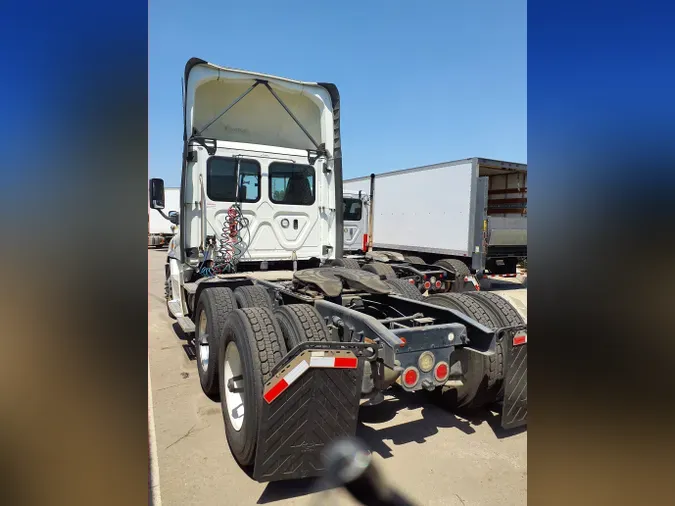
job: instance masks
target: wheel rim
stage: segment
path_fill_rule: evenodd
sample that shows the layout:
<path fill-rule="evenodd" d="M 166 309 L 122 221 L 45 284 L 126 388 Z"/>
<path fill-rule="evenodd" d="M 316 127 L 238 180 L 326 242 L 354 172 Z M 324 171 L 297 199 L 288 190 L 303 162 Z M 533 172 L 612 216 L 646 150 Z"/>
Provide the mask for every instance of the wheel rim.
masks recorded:
<path fill-rule="evenodd" d="M 235 343 L 231 341 L 227 346 L 225 355 L 224 372 L 225 398 L 227 411 L 231 424 L 235 431 L 240 431 L 243 425 L 244 419 L 244 397 L 245 393 L 244 389 L 243 372 L 241 358 Z"/>
<path fill-rule="evenodd" d="M 208 369 L 209 361 L 209 345 L 207 337 L 207 321 L 206 312 L 202 311 L 200 314 L 199 323 L 199 333 L 196 340 L 197 351 L 199 355 L 200 363 L 202 370 L 205 371 Z"/>

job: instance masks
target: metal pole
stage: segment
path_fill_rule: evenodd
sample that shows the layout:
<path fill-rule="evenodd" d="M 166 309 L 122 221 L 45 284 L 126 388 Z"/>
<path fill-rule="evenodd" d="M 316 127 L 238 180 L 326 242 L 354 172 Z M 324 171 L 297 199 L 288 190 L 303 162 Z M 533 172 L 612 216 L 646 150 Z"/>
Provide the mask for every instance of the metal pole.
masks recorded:
<path fill-rule="evenodd" d="M 375 175 L 373 172 L 370 177 L 370 190 L 369 207 L 370 205 L 369 213 L 368 236 L 368 246 L 367 250 L 372 252 L 373 244 L 373 234 L 374 222 L 373 224 L 374 216 L 374 195 L 375 179 Z"/>
<path fill-rule="evenodd" d="M 285 110 L 294 121 L 310 140 L 318 151 L 321 149 L 318 144 L 310 134 L 285 104 L 267 82 L 262 82 L 274 97 Z"/>

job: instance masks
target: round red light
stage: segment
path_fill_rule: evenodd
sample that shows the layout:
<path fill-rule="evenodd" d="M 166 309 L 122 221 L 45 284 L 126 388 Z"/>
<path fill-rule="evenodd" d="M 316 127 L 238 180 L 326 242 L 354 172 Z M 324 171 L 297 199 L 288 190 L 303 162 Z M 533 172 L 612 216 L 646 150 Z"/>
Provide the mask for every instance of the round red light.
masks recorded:
<path fill-rule="evenodd" d="M 442 283 L 440 281 L 436 281 L 435 286 L 437 288 L 441 288 Z"/>
<path fill-rule="evenodd" d="M 411 279 L 408 280 L 410 284 L 415 285 L 415 280 L 411 278 Z"/>
<path fill-rule="evenodd" d="M 431 287 L 431 283 L 428 281 L 427 280 L 424 284 L 424 288 L 427 289 L 429 289 Z"/>
<path fill-rule="evenodd" d="M 418 373 L 413 369 L 409 369 L 404 375 L 404 383 L 409 386 L 414 386 L 417 382 L 418 377 Z"/>
<path fill-rule="evenodd" d="M 444 363 L 439 363 L 436 368 L 435 372 L 435 376 L 437 380 L 441 380 L 445 379 L 448 375 L 448 366 Z"/>

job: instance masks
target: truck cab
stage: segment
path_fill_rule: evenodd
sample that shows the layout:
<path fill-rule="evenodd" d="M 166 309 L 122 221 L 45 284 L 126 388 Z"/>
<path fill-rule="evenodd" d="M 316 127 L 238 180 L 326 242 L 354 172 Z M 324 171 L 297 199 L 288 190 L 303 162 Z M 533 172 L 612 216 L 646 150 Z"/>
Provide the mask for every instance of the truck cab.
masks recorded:
<path fill-rule="evenodd" d="M 345 253 L 364 253 L 367 251 L 368 221 L 368 197 L 360 193 L 345 192 L 343 195 L 343 233 L 344 231 L 343 248 Z"/>
<path fill-rule="evenodd" d="M 185 68 L 184 147 L 181 192 L 180 235 L 178 256 L 185 267 L 195 269 L 206 261 L 229 272 L 244 268 L 249 270 L 269 267 L 270 262 L 285 264 L 296 262 L 302 266 L 318 266 L 334 258 L 342 249 L 341 222 L 341 153 L 339 136 L 335 136 L 335 110 L 340 104 L 334 85 L 303 82 L 222 67 L 193 58 Z"/>

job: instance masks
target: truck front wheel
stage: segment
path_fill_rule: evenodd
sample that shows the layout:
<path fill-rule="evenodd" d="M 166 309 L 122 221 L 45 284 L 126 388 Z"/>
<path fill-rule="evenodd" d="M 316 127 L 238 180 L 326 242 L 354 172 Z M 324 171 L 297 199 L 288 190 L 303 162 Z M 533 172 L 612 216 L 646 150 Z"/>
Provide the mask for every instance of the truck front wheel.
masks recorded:
<path fill-rule="evenodd" d="M 172 300 L 172 292 L 170 274 L 170 268 L 168 262 L 165 266 L 165 296 L 167 313 L 170 318 L 176 319 L 169 308 L 169 301 Z"/>
<path fill-rule="evenodd" d="M 218 345 L 227 317 L 231 311 L 235 310 L 237 306 L 235 298 L 231 289 L 226 287 L 214 287 L 203 290 L 200 296 L 195 313 L 196 326 L 194 342 L 198 373 L 201 386 L 205 394 L 216 401 L 219 392 L 218 381 Z"/>
<path fill-rule="evenodd" d="M 272 377 L 272 369 L 288 353 L 279 326 L 270 310 L 266 308 L 245 308 L 231 312 L 225 323 L 222 335 L 222 342 L 219 348 L 219 363 L 221 367 L 219 378 L 219 388 L 227 441 L 233 455 L 240 465 L 249 466 L 254 463 L 256 443 L 264 383 Z"/>

